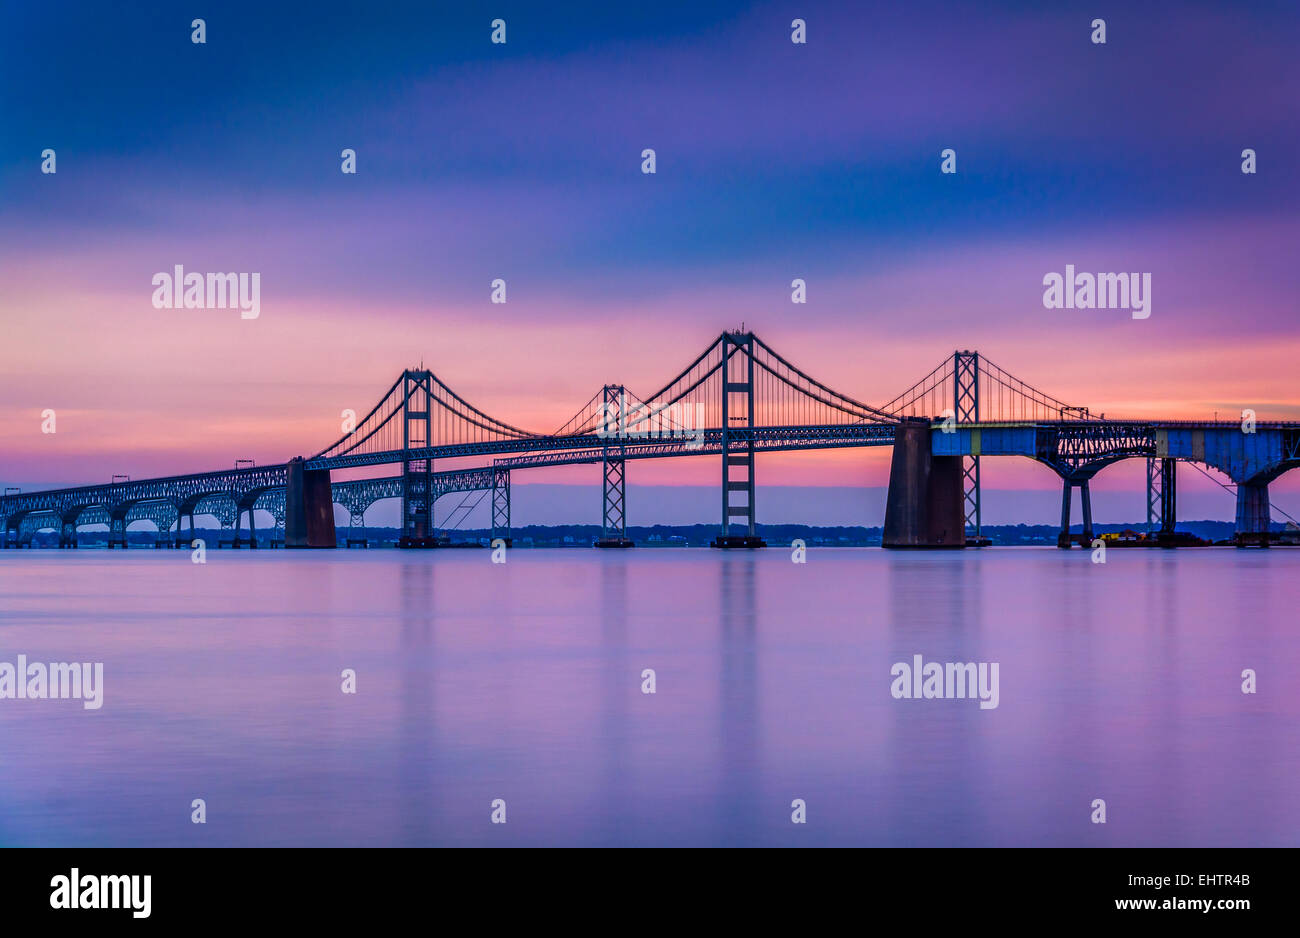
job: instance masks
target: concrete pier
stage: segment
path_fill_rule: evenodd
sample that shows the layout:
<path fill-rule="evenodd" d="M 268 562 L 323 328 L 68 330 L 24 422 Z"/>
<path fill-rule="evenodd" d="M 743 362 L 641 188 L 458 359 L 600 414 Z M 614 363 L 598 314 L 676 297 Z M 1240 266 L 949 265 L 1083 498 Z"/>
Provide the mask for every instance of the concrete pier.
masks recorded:
<path fill-rule="evenodd" d="M 922 419 L 909 419 L 897 428 L 894 444 L 882 542 L 885 548 L 960 548 L 965 546 L 965 529 L 962 456 L 932 456 L 930 421 Z"/>
<path fill-rule="evenodd" d="M 1267 483 L 1243 483 L 1237 484 L 1236 499 L 1236 517 L 1235 538 L 1239 546 L 1268 546 L 1269 540 L 1268 535 L 1270 524 L 1270 504 Z"/>
<path fill-rule="evenodd" d="M 333 548 L 337 547 L 329 470 L 306 470 L 300 456 L 287 463 L 287 473 L 285 515 L 285 548 Z"/>

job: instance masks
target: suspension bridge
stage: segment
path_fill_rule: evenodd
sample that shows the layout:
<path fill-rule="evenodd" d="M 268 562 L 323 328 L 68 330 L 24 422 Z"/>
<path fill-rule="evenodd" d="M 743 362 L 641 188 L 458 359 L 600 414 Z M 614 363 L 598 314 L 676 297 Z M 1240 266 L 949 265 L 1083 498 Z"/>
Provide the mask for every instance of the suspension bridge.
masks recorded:
<path fill-rule="evenodd" d="M 401 500 L 401 547 L 435 547 L 445 543 L 434 527 L 434 502 L 447 494 L 476 492 L 490 500 L 492 535 L 509 541 L 511 473 L 566 464 L 602 464 L 602 535 L 596 546 L 628 547 L 625 494 L 627 463 L 642 459 L 712 457 L 720 462 L 719 528 L 714 547 L 764 547 L 756 529 L 756 457 L 766 452 L 893 446 L 883 539 L 885 547 L 958 547 L 981 543 L 980 461 L 995 456 L 1023 456 L 1047 465 L 1062 481 L 1059 547 L 1093 540 L 1089 480 L 1107 466 L 1124 459 L 1146 460 L 1148 526 L 1154 534 L 1173 535 L 1176 518 L 1176 465 L 1183 460 L 1223 472 L 1235 485 L 1237 543 L 1267 546 L 1270 520 L 1269 482 L 1300 463 L 1300 422 L 1192 421 L 1108 417 L 1057 399 L 1005 371 L 975 351 L 955 351 L 917 383 L 887 403 L 874 407 L 829 387 L 788 361 L 750 331 L 723 332 L 677 376 L 644 398 L 619 385 L 606 385 L 554 432 L 535 432 L 504 423 L 466 401 L 429 369 L 405 369 L 354 429 L 313 455 L 282 463 L 143 480 L 116 477 L 108 484 L 28 492 L 8 488 L 0 498 L 1 548 L 29 546 L 38 531 L 58 531 L 60 547 L 76 547 L 79 525 L 108 524 L 110 547 L 126 547 L 126 527 L 137 521 L 151 521 L 168 544 L 187 545 L 195 536 L 194 515 L 211 514 L 242 543 L 244 516 L 248 517 L 248 546 L 256 546 L 255 509 L 270 512 L 287 548 L 336 547 L 334 504 L 344 506 L 354 526 L 379 499 Z M 391 465 L 396 472 L 380 478 L 333 481 L 332 472 Z M 1078 488 L 1083 535 L 1071 539 L 1072 492 Z M 435 471 L 438 460 L 482 460 L 482 466 Z"/>

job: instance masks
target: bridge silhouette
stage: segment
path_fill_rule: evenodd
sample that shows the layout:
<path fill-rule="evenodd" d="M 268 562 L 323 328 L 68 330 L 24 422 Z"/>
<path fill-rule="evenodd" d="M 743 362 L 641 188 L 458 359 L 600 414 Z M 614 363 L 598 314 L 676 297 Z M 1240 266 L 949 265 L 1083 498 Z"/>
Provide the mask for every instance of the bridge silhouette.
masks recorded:
<path fill-rule="evenodd" d="M 126 527 L 140 519 L 154 523 L 163 541 L 175 527 L 176 547 L 195 537 L 194 514 L 212 514 L 240 545 L 246 514 L 250 546 L 256 546 L 255 508 L 271 513 L 287 547 L 335 547 L 333 504 L 343 505 L 353 525 L 380 499 L 401 499 L 401 547 L 430 547 L 444 545 L 434 526 L 434 502 L 448 493 L 491 493 L 492 537 L 510 538 L 510 482 L 513 472 L 566 464 L 602 464 L 602 534 L 597 546 L 627 547 L 625 492 L 627 462 L 644 459 L 712 456 L 721 462 L 720 521 L 714 547 L 763 547 L 756 529 L 756 456 L 765 452 L 893 446 L 883 541 L 886 547 L 958 547 L 981 542 L 980 460 L 993 456 L 1023 456 L 1047 465 L 1063 480 L 1059 546 L 1069 547 L 1073 489 L 1080 492 L 1084 544 L 1093 539 L 1089 482 L 1100 469 L 1124 459 L 1146 459 L 1148 525 L 1154 535 L 1172 536 L 1176 517 L 1176 464 L 1187 460 L 1217 469 L 1237 484 L 1236 542 L 1267 545 L 1270 517 L 1268 482 L 1300 463 L 1300 422 L 1192 421 L 1108 417 L 1064 402 L 1024 382 L 974 351 L 955 351 L 918 382 L 887 403 L 874 407 L 832 389 L 792 364 L 750 331 L 724 332 L 674 378 L 644 399 L 620 385 L 606 385 L 553 433 L 524 430 L 498 420 L 466 401 L 428 369 L 406 369 L 353 429 L 311 457 L 211 472 L 30 492 L 7 489 L 0 499 L 1 547 L 30 546 L 36 531 L 55 530 L 61 547 L 76 547 L 79 525 L 108 524 L 110 547 L 126 547 Z M 395 465 L 394 476 L 333 482 L 333 471 Z M 491 459 L 479 467 L 435 471 L 437 460 Z"/>

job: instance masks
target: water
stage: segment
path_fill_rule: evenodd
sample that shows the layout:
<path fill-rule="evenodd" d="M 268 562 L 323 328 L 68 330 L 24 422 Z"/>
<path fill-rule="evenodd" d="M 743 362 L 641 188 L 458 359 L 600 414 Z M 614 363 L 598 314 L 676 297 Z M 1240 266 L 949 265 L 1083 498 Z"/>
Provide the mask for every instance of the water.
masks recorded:
<path fill-rule="evenodd" d="M 191 564 L 189 551 L 0 552 L 0 661 L 104 661 L 104 707 L 90 712 L 74 700 L 0 700 L 0 843 L 30 845 L 1295 845 L 1300 842 L 1299 551 L 1110 551 L 1106 565 L 1090 564 L 1087 552 L 1024 548 L 946 553 L 813 549 L 799 566 L 786 550 L 730 554 L 704 550 L 513 550 L 506 565 L 490 564 L 488 551 L 209 552 L 206 565 Z M 976 700 L 894 700 L 889 667 L 916 654 L 933 661 L 999 662 L 1000 706 L 982 710 Z M 1258 671 L 1259 694 L 1241 693 L 1242 669 Z M 341 694 L 342 669 L 356 670 L 358 694 Z M 1094 798 L 1106 800 L 1108 823 L 1089 823 Z M 505 799 L 507 824 L 490 824 L 491 802 Z M 808 824 L 790 823 L 793 799 L 806 801 Z M 207 824 L 191 824 L 191 801 L 206 800 Z M 640 692 L 645 668 L 655 669 L 657 694 Z"/>

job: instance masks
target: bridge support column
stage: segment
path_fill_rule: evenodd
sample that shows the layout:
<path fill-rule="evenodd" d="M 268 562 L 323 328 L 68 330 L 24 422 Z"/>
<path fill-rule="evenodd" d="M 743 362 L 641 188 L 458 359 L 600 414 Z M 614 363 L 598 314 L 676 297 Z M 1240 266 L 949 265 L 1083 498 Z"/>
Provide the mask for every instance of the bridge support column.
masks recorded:
<path fill-rule="evenodd" d="M 249 505 L 246 509 L 236 504 L 234 537 L 232 547 L 238 550 L 241 546 L 241 537 L 243 529 L 243 516 L 246 510 L 248 516 L 249 538 L 248 545 L 250 549 L 257 549 L 256 535 L 253 506 Z"/>
<path fill-rule="evenodd" d="M 434 503 L 436 498 L 432 476 L 432 460 L 417 460 L 405 464 L 403 503 L 403 525 L 399 547 L 426 547 L 437 546 L 437 532 L 434 526 Z"/>
<path fill-rule="evenodd" d="M 1161 535 L 1171 536 L 1175 534 L 1176 528 L 1176 508 L 1177 496 L 1176 475 L 1177 459 L 1162 458 L 1160 469 L 1161 476 L 1160 491 L 1161 524 L 1160 531 Z"/>
<path fill-rule="evenodd" d="M 492 539 L 503 538 L 506 543 L 507 547 L 512 546 L 510 508 L 510 473 L 508 469 L 494 469 L 492 496 Z"/>
<path fill-rule="evenodd" d="M 980 395 L 979 378 L 981 370 L 978 352 L 965 351 L 953 351 L 953 387 L 954 417 L 958 424 L 980 422 Z M 971 455 L 963 457 L 965 531 L 968 543 L 981 546 L 988 542 L 983 538 L 980 497 L 980 457 L 977 445 Z"/>
<path fill-rule="evenodd" d="M 1071 503 L 1072 483 L 1068 478 L 1063 480 L 1063 495 L 1060 527 L 1057 544 L 1058 548 L 1065 549 L 1071 548 L 1072 544 L 1069 532 L 1071 520 Z"/>
<path fill-rule="evenodd" d="M 76 549 L 77 547 L 76 525 L 72 522 L 64 521 L 61 523 L 59 548 Z"/>
<path fill-rule="evenodd" d="M 301 457 L 296 457 L 287 464 L 285 548 L 336 548 L 336 542 L 329 470 L 306 470 Z"/>
<path fill-rule="evenodd" d="M 606 385 L 603 389 L 603 403 L 606 409 L 606 424 L 603 429 L 605 436 L 602 465 L 602 526 L 601 535 L 594 545 L 599 548 L 629 548 L 635 545 L 626 536 L 626 487 L 625 483 L 626 465 L 624 457 L 626 446 L 621 442 L 610 444 L 608 423 L 611 414 L 618 414 L 613 432 L 616 440 L 625 439 L 626 423 L 626 389 L 617 385 Z"/>
<path fill-rule="evenodd" d="M 603 448 L 602 473 L 602 526 L 601 535 L 594 545 L 599 548 L 629 548 L 635 545 L 626 535 L 626 481 L 625 443 L 610 443 L 607 425 L 604 429 L 606 436 Z M 603 390 L 603 402 L 606 408 L 606 414 L 616 413 L 620 415 L 614 434 L 616 439 L 624 439 L 626 415 L 625 390 L 622 386 L 606 385 Z"/>
<path fill-rule="evenodd" d="M 347 548 L 357 547 L 368 548 L 368 539 L 365 522 L 365 513 L 371 503 L 366 501 L 363 496 L 356 494 L 345 496 L 342 503 L 348 512 L 348 535 L 344 541 Z M 359 529 L 361 536 L 355 536 Z"/>
<path fill-rule="evenodd" d="M 1082 533 L 1080 539 L 1085 548 L 1090 547 L 1094 538 L 1094 533 L 1089 484 L 1089 479 L 1076 479 L 1064 478 L 1063 483 L 1063 492 L 1061 523 L 1057 544 L 1058 548 L 1067 549 L 1073 545 L 1073 539 L 1070 534 L 1071 516 L 1071 502 L 1072 488 L 1077 486 L 1080 491 L 1080 498 L 1082 517 Z"/>
<path fill-rule="evenodd" d="M 965 546 L 965 502 L 963 456 L 936 456 L 932 455 L 930 421 L 911 417 L 902 423 L 896 429 L 885 515 L 882 545 L 887 548 L 960 548 Z"/>
<path fill-rule="evenodd" d="M 1271 518 L 1267 483 L 1238 483 L 1237 490 L 1235 539 L 1238 546 L 1268 546 L 1269 540 L 1268 535 Z"/>
<path fill-rule="evenodd" d="M 125 527 L 126 527 L 125 516 L 118 516 L 110 515 L 110 527 L 107 545 L 109 549 L 119 548 L 126 549 L 127 545 Z"/>
<path fill-rule="evenodd" d="M 607 453 L 603 463 L 602 533 L 595 545 L 600 548 L 627 548 L 635 545 L 626 535 L 625 508 L 626 489 L 625 480 L 626 464 L 623 458 L 611 458 Z"/>
<path fill-rule="evenodd" d="M 1160 516 L 1162 508 L 1161 494 L 1162 490 L 1162 459 L 1152 457 L 1146 459 L 1147 497 L 1147 514 L 1146 533 L 1149 538 L 1155 537 L 1160 527 Z"/>

